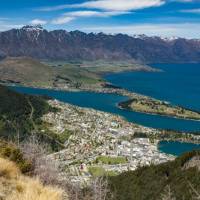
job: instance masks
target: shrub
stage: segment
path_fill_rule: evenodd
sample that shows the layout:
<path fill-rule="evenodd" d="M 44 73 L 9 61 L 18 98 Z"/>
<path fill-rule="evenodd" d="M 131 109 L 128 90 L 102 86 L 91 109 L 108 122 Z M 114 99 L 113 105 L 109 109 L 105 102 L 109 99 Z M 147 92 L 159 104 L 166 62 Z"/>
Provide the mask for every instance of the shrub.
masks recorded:
<path fill-rule="evenodd" d="M 0 140 L 0 156 L 4 158 L 6 158 L 16 163 L 17 167 L 18 166 L 22 173 L 26 173 L 30 172 L 30 171 L 32 167 L 31 163 L 28 160 L 24 159 L 22 152 L 13 144 Z"/>
<path fill-rule="evenodd" d="M 3 200 L 62 200 L 63 195 L 63 191 L 60 189 L 56 187 L 45 186 L 37 179 L 26 177 L 21 174 L 19 169 L 18 168 L 15 163 L 2 158 L 0 158 L 0 198 L 3 197 Z"/>

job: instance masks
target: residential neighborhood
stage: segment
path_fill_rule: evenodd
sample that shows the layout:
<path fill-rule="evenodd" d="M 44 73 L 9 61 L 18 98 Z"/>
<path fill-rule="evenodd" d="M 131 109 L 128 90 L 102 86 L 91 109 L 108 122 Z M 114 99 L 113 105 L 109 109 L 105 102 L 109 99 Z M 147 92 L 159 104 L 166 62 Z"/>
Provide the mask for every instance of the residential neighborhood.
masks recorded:
<path fill-rule="evenodd" d="M 58 108 L 58 112 L 51 112 L 43 116 L 42 120 L 47 124 L 49 129 L 55 133 L 62 136 L 62 135 L 66 137 L 66 141 L 64 143 L 65 149 L 49 156 L 56 161 L 63 173 L 68 174 L 64 177 L 70 177 L 72 182 L 87 183 L 92 176 L 98 176 L 98 172 L 102 176 L 102 173 L 115 175 L 128 170 L 133 170 L 140 166 L 162 163 L 173 159 L 176 157 L 160 152 L 157 147 L 158 140 L 154 139 L 134 137 L 135 133 L 147 133 L 145 134 L 150 135 L 160 132 L 157 130 L 133 124 L 126 121 L 121 117 L 107 113 L 86 108 L 82 108 L 54 100 L 50 100 L 49 103 L 52 107 Z"/>

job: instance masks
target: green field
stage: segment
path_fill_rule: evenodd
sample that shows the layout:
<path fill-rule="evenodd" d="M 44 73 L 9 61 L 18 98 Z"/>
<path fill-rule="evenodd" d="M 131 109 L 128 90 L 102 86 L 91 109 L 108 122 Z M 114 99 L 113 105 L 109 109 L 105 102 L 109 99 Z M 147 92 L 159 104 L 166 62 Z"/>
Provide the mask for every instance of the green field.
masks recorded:
<path fill-rule="evenodd" d="M 97 157 L 95 162 L 98 163 L 106 164 L 110 165 L 123 164 L 127 163 L 127 159 L 124 157 L 116 157 L 104 156 L 101 156 Z"/>
<path fill-rule="evenodd" d="M 117 176 L 118 174 L 117 172 L 113 171 L 106 171 L 103 167 L 97 166 L 91 166 L 90 168 L 89 166 L 89 170 L 88 168 L 90 174 L 95 177 L 99 177 L 108 176 L 108 177 Z"/>

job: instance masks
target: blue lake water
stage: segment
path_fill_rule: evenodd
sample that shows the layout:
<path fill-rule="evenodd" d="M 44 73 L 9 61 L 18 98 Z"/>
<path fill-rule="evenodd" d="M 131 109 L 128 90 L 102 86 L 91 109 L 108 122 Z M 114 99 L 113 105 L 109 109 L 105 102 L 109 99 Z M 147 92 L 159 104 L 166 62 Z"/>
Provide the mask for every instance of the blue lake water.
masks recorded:
<path fill-rule="evenodd" d="M 200 130 L 200 122 L 187 120 L 183 120 L 167 117 L 156 115 L 151 115 L 124 110 L 120 109 L 116 106 L 119 102 L 127 100 L 127 98 L 119 95 L 111 94 L 106 94 L 86 92 L 68 92 L 51 90 L 21 87 L 10 87 L 18 92 L 37 95 L 45 95 L 59 100 L 65 102 L 79 106 L 83 107 L 92 108 L 99 110 L 108 112 L 120 115 L 124 117 L 129 121 L 150 127 L 162 129 L 169 129 L 185 131 L 195 131 Z"/>
<path fill-rule="evenodd" d="M 164 70 L 160 73 L 134 72 L 126 72 L 106 75 L 104 78 L 115 85 L 125 88 L 129 90 L 160 99 L 169 101 L 174 104 L 183 106 L 195 110 L 200 111 L 200 64 L 154 64 L 151 66 Z M 200 132 L 200 121 L 185 120 L 155 115 L 152 115 L 123 110 L 116 107 L 116 104 L 127 99 L 126 97 L 112 94 L 99 94 L 88 92 L 68 92 L 48 90 L 28 88 L 18 87 L 14 87 L 15 90 L 30 94 L 34 94 L 47 95 L 53 98 L 76 105 L 84 107 L 93 108 L 99 110 L 121 115 L 131 122 L 137 123 L 145 126 L 162 129 L 167 129 L 192 132 Z"/>
<path fill-rule="evenodd" d="M 200 64 L 155 64 L 151 66 L 164 70 L 164 72 L 160 73 L 132 72 L 127 72 L 115 74 L 110 74 L 105 76 L 106 79 L 115 85 L 125 88 L 131 91 L 154 97 L 163 100 L 171 101 L 171 103 L 200 111 Z M 98 110 L 104 111 L 120 115 L 127 119 L 128 121 L 140 124 L 145 126 L 162 129 L 170 129 L 182 131 L 200 132 L 200 122 L 188 120 L 184 120 L 161 116 L 134 112 L 120 109 L 116 106 L 119 102 L 127 100 L 127 97 L 113 94 L 102 94 L 87 92 L 69 92 L 30 88 L 20 87 L 10 87 L 19 92 L 23 93 L 41 95 L 46 95 L 64 102 L 70 103 L 78 106 L 97 109 Z M 171 154 L 178 155 L 194 149 L 200 149 L 200 145 L 190 144 L 191 143 L 168 142 L 163 141 L 159 145 L 160 151 Z"/>
<path fill-rule="evenodd" d="M 184 143 L 178 142 L 174 142 L 170 141 L 170 142 L 165 141 L 161 141 L 158 146 L 158 147 L 160 151 L 165 153 L 170 154 L 177 156 L 178 156 L 189 151 L 194 150 L 200 150 L 200 144 Z"/>
<path fill-rule="evenodd" d="M 135 92 L 146 95 L 163 100 L 170 101 L 171 103 L 200 111 L 200 64 L 152 64 L 151 66 L 155 68 L 161 69 L 165 72 L 159 73 L 133 72 L 127 72 L 115 74 L 110 74 L 105 76 L 106 79 L 114 84 Z"/>

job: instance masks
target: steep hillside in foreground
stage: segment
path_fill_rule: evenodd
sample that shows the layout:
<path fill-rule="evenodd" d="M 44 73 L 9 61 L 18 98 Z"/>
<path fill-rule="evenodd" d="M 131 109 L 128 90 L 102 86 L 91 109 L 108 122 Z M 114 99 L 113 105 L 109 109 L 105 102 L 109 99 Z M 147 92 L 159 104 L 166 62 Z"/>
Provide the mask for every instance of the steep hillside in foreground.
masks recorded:
<path fill-rule="evenodd" d="M 59 189 L 55 187 L 45 186 L 37 179 L 32 178 L 22 175 L 20 171 L 16 165 L 12 162 L 2 158 L 0 158 L 0 199 L 3 200 L 56 200 L 62 200 L 62 191 Z"/>
<path fill-rule="evenodd" d="M 200 40 L 190 40 L 182 38 L 176 38 L 171 40 L 163 39 L 159 37 L 148 37 L 144 35 L 137 37 L 132 37 L 124 34 L 108 35 L 102 33 L 96 34 L 92 33 L 88 34 L 78 31 L 68 32 L 64 30 L 60 30 L 48 31 L 39 26 L 34 27 L 32 26 L 26 26 L 20 29 L 14 29 L 0 33 L 0 57 L 9 56 L 28 56 L 41 59 L 62 60 L 96 60 L 100 59 L 117 60 L 121 60 L 134 59 L 148 63 L 171 62 L 179 62 L 183 63 L 190 62 L 200 62 Z"/>
<path fill-rule="evenodd" d="M 0 85 L 0 133 L 1 137 L 3 137 L 7 138 L 16 136 L 17 132 L 21 133 L 20 134 L 19 137 L 21 138 L 25 137 L 25 135 L 30 133 L 30 131 L 34 128 L 33 126 L 33 122 L 35 122 L 45 113 L 50 109 L 48 104 L 43 98 L 35 96 L 32 96 L 20 94 L 11 90 L 6 87 Z"/>
<path fill-rule="evenodd" d="M 129 172 L 124 173 L 118 176 L 110 178 L 110 188 L 114 195 L 113 199 L 116 200 L 172 200 L 179 200 L 183 199 L 187 200 L 198 199 L 200 198 L 200 172 L 199 168 L 200 164 L 200 151 L 194 151 L 177 158 L 175 161 L 153 166 L 155 165 L 140 168 L 135 171 Z"/>
<path fill-rule="evenodd" d="M 35 96 L 23 94 L 18 93 L 12 90 L 7 87 L 0 85 L 0 137 L 6 140 L 22 141 L 28 138 L 31 134 L 36 134 L 43 143 L 47 143 L 50 148 L 54 151 L 57 151 L 63 148 L 62 141 L 57 134 L 48 130 L 45 134 L 43 131 L 45 125 L 42 123 L 41 118 L 43 115 L 49 112 L 56 112 L 57 110 L 51 107 L 48 103 L 45 98 L 39 96 Z"/>

